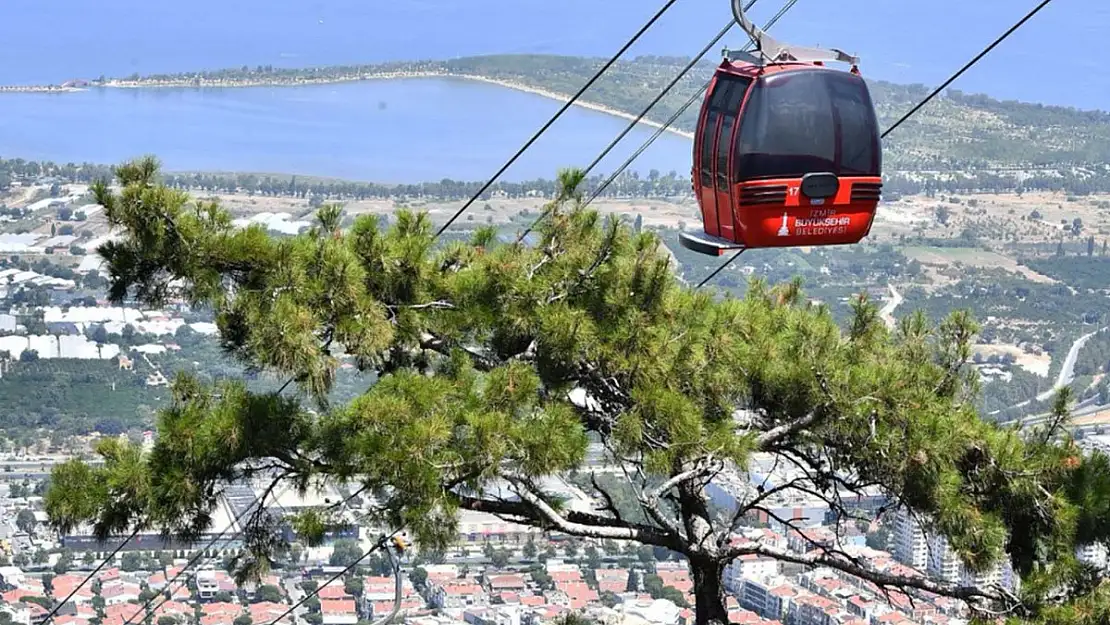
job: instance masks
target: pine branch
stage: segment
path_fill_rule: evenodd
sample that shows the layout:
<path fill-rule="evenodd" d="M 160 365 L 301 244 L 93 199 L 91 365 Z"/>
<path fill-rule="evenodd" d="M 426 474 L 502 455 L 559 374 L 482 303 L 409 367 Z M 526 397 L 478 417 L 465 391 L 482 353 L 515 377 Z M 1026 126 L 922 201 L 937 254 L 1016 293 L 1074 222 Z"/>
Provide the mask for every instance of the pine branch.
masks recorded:
<path fill-rule="evenodd" d="M 596 491 L 601 494 L 601 495 L 605 501 L 605 505 L 601 510 L 609 511 L 618 522 L 623 522 L 623 519 L 618 508 L 617 508 L 613 499 L 609 492 L 602 487 L 597 480 L 597 474 L 591 471 L 590 476 L 591 482 Z"/>
<path fill-rule="evenodd" d="M 386 305 L 386 308 L 391 311 L 395 311 L 400 309 L 419 310 L 431 309 L 438 310 L 455 310 L 456 308 L 454 304 L 446 301 L 439 300 L 422 304 L 402 305 Z"/>
<path fill-rule="evenodd" d="M 432 351 L 444 356 L 449 356 L 451 352 L 452 347 L 456 347 L 460 349 L 470 357 L 475 367 L 480 371 L 487 372 L 491 371 L 502 364 L 502 363 L 495 358 L 481 353 L 475 349 L 459 345 L 452 346 L 446 340 L 431 333 L 426 332 L 422 336 L 419 345 L 421 349 Z"/>
<path fill-rule="evenodd" d="M 756 438 L 756 448 L 760 451 L 770 451 L 776 448 L 779 443 L 810 426 L 817 422 L 819 415 L 815 410 L 802 417 L 777 426 L 763 433 Z"/>
<path fill-rule="evenodd" d="M 677 536 L 682 535 L 676 523 L 665 515 L 659 505 L 660 497 L 674 488 L 709 472 L 708 465 L 700 463 L 695 468 L 675 475 L 658 486 L 640 495 L 639 499 L 641 506 L 654 521 L 669 532 Z"/>
<path fill-rule="evenodd" d="M 828 402 L 823 406 L 818 406 L 805 415 L 801 417 L 775 427 L 760 435 L 756 440 L 757 449 L 761 451 L 769 451 L 782 441 L 816 423 L 822 416 L 822 408 L 826 408 L 835 402 L 835 398 L 825 375 L 813 367 L 813 373 L 821 389 L 826 396 Z"/>
<path fill-rule="evenodd" d="M 528 489 L 517 487 L 521 501 L 501 501 L 477 498 L 455 494 L 460 507 L 469 510 L 513 517 L 519 523 L 543 529 L 554 529 L 570 535 L 593 538 L 637 541 L 645 544 L 666 547 L 684 554 L 686 550 L 684 543 L 675 536 L 669 535 L 655 527 L 572 510 L 560 514 Z"/>

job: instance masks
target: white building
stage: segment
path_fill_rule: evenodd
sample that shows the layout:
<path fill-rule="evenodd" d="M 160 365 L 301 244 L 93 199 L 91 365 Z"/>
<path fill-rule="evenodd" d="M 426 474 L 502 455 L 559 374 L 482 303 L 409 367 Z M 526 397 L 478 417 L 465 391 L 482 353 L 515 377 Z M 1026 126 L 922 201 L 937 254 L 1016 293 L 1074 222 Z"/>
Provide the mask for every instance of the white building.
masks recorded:
<path fill-rule="evenodd" d="M 943 536 L 935 535 L 929 537 L 927 541 L 928 547 L 928 558 L 926 572 L 931 577 L 953 583 L 959 582 L 962 576 L 963 568 L 958 555 L 950 548 L 947 539 Z"/>
<path fill-rule="evenodd" d="M 773 559 L 760 557 L 754 554 L 750 554 L 733 560 L 725 570 L 724 575 L 724 582 L 727 588 L 736 592 L 741 586 L 744 579 L 761 580 L 766 580 L 779 575 L 779 562 Z"/>
<path fill-rule="evenodd" d="M 1086 563 L 1101 569 L 1106 569 L 1108 565 L 1108 551 L 1107 546 L 1103 543 L 1091 543 L 1077 548 L 1076 553 L 1077 558 L 1082 562 Z"/>
<path fill-rule="evenodd" d="M 896 559 L 919 570 L 923 570 L 930 577 L 948 582 L 983 587 L 996 584 L 1013 589 L 1017 584 L 1017 579 L 1007 558 L 1003 557 L 1001 561 L 985 571 L 977 572 L 971 571 L 965 566 L 957 553 L 953 550 L 944 536 L 930 532 L 925 532 L 912 516 L 900 510 L 896 521 L 895 550 Z M 923 559 L 924 565 L 919 564 Z"/>
<path fill-rule="evenodd" d="M 197 594 L 200 599 L 212 599 L 219 591 L 219 584 L 214 570 L 199 570 L 196 575 Z"/>
<path fill-rule="evenodd" d="M 925 570 L 928 564 L 928 545 L 924 531 L 905 507 L 898 509 L 895 519 L 893 536 L 894 544 L 893 554 L 896 560 L 906 565 L 919 570 Z"/>

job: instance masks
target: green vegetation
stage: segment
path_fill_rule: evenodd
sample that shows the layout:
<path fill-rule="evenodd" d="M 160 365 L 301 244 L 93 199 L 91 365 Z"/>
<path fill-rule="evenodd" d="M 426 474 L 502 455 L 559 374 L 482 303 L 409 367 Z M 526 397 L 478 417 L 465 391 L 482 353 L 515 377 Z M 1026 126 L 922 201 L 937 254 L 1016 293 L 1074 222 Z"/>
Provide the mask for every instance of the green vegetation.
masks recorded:
<path fill-rule="evenodd" d="M 1075 557 L 1076 545 L 1110 539 L 1110 459 L 1099 453 L 1083 457 L 1066 434 L 1055 429 L 1025 433 L 982 422 L 973 407 L 975 373 L 967 364 L 976 325 L 962 312 L 933 325 L 917 314 L 889 333 L 873 305 L 858 302 L 845 332 L 823 307 L 809 305 L 795 282 L 772 288 L 755 281 L 742 299 L 718 299 L 680 284 L 658 239 L 581 209 L 580 173 L 566 172 L 535 247 L 497 243 L 491 230 L 478 231 L 470 242 L 436 245 L 427 216 L 401 212 L 385 233 L 374 216 L 361 216 L 344 232 L 338 207 L 322 207 L 313 230 L 294 237 L 272 238 L 259 228 L 234 229 L 228 214 L 211 203 L 198 212 L 183 193 L 157 185 L 157 162 L 149 158 L 119 168 L 120 194 L 98 184 L 95 196 L 122 237 L 100 248 L 110 267 L 112 301 L 134 296 L 150 307 L 162 304 L 166 282 L 179 280 L 188 301 L 215 309 L 224 347 L 244 363 L 291 380 L 297 396 L 250 392 L 240 380 L 208 385 L 188 375 L 176 379 L 172 400 L 159 415 L 159 435 L 150 454 L 118 438 L 101 442 L 102 468 L 74 460 L 56 467 L 44 503 L 53 526 L 61 531 L 89 521 L 101 537 L 121 532 L 137 521 L 189 539 L 205 528 L 220 484 L 241 477 L 244 463 L 262 458 L 281 467 L 280 479 L 352 481 L 372 489 L 385 527 L 404 526 L 421 548 L 442 548 L 455 537 L 458 509 L 480 510 L 572 536 L 629 541 L 681 553 L 692 568 L 697 624 L 729 622 L 721 576 L 727 562 L 747 554 L 842 571 L 884 587 L 954 597 L 1025 623 L 1102 623 L 1110 610 L 1110 599 Z M 753 452 L 785 454 L 813 470 L 812 483 L 850 489 L 877 487 L 929 519 L 970 569 L 981 570 L 1007 558 L 1023 581 L 1019 593 L 880 572 L 833 551 L 787 552 L 760 541 L 730 542 L 735 527 L 711 513 L 704 484 L 721 470 L 744 470 Z M 640 470 L 660 486 L 638 481 L 636 497 L 650 522 L 631 522 L 610 511 L 581 513 L 539 488 L 542 478 L 581 468 L 590 435 L 605 440 L 633 476 Z M 345 404 L 329 399 L 341 349 L 382 378 L 365 393 Z M 262 526 L 245 532 L 247 563 L 265 563 L 278 538 Z M 327 513 L 310 511 L 297 520 L 298 529 L 324 528 Z M 758 497 L 738 504 L 735 517 L 763 509 Z M 494 484 L 506 483 L 516 497 L 485 496 Z M 255 577 L 263 569 L 247 565 L 235 573 Z M 587 402 L 570 399 L 575 388 L 584 389 Z M 305 531 L 303 541 L 322 540 L 322 533 Z M 664 499 L 675 502 L 674 514 L 658 505 Z M 751 416 L 736 421 L 738 406 Z"/>
<path fill-rule="evenodd" d="M 953 309 L 968 308 L 978 318 L 997 317 L 1023 320 L 1061 326 L 1071 324 L 1095 324 L 1107 318 L 1106 298 L 1102 294 L 1082 292 L 1073 294 L 1066 285 L 1033 283 L 1000 269 L 982 269 L 968 272 L 958 283 L 943 287 L 930 293 L 918 288 L 908 290 L 905 294 L 905 310 L 923 309 L 933 319 L 942 319 Z"/>
<path fill-rule="evenodd" d="M 96 433 L 108 435 L 137 432 L 153 426 L 155 410 L 171 395 L 165 386 L 147 386 L 147 376 L 154 372 L 137 353 L 130 353 L 134 370 L 121 370 L 117 358 L 104 360 L 48 359 L 25 359 L 7 364 L 0 380 L 0 434 L 23 448 L 45 435 L 59 442 L 63 437 Z M 126 356 L 129 346 L 174 341 L 182 349 L 148 357 L 164 375 L 171 379 L 177 371 L 187 371 L 208 383 L 224 379 L 249 377 L 249 387 L 258 392 L 274 392 L 281 386 L 282 380 L 247 371 L 243 365 L 221 351 L 218 342 L 183 327 L 174 337 L 157 337 L 125 332 L 123 336 L 101 336 L 93 339 L 122 345 Z M 337 401 L 347 401 L 365 391 L 373 380 L 343 368 L 337 373 L 331 396 Z M 93 329 L 89 334 L 95 338 L 102 330 Z"/>
<path fill-rule="evenodd" d="M 342 200 L 431 198 L 456 200 L 471 197 L 484 185 L 484 181 L 458 181 L 447 179 L 416 184 L 393 185 L 288 175 L 237 173 L 166 173 L 163 180 L 171 187 L 210 193 L 221 192 L 227 193 L 238 192 L 261 195 L 305 198 L 315 202 L 322 199 Z M 0 160 L 0 191 L 6 190 L 4 180 L 30 182 L 46 177 L 55 177 L 65 182 L 88 183 L 112 176 L 111 167 L 94 163 L 64 164 L 16 159 Z M 665 197 L 686 196 L 690 194 L 690 181 L 676 172 L 661 173 L 654 170 L 643 178 L 636 172 L 626 172 L 616 179 L 603 193 L 603 197 Z M 497 182 L 482 198 L 489 199 L 496 190 L 514 199 L 538 192 L 550 196 L 556 191 L 556 181 L 540 179 L 526 182 Z M 584 188 L 596 188 L 606 178 L 599 174 L 587 179 Z M 25 215 L 20 208 L 2 210 L 18 213 L 17 217 Z"/>
<path fill-rule="evenodd" d="M 1054 256 L 1046 257 L 1022 259 L 1023 264 L 1037 272 L 1056 279 L 1078 289 L 1099 291 L 1110 289 L 1110 258 L 1097 256 Z"/>
<path fill-rule="evenodd" d="M 1075 375 L 1091 376 L 1101 373 L 1110 372 L 1110 332 L 1103 331 L 1097 334 L 1087 341 L 1078 354 L 1075 367 Z"/>
<path fill-rule="evenodd" d="M 137 366 L 135 372 L 120 369 L 116 360 L 76 360 L 40 359 L 34 361 L 12 363 L 0 380 L 0 430 L 10 438 L 21 438 L 40 428 L 65 434 L 86 434 L 94 431 L 112 435 L 147 426 L 152 422 L 155 407 L 169 395 L 164 388 L 146 387 L 146 377 Z"/>

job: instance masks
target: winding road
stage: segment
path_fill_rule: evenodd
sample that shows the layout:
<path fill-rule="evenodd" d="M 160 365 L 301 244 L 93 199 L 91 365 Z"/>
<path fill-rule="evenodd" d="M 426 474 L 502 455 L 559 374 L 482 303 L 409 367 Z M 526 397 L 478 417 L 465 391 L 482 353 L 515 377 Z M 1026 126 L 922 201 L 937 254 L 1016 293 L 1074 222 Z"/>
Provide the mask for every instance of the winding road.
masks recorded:
<path fill-rule="evenodd" d="M 1074 371 L 1079 352 L 1086 343 L 1098 333 L 1107 328 L 1105 328 L 1091 332 L 1080 337 L 1073 343 L 1066 356 L 1055 384 L 1052 388 L 1036 396 L 1036 401 L 1044 401 L 1050 398 L 1060 389 L 1070 384 L 1075 378 Z"/>
<path fill-rule="evenodd" d="M 888 288 L 891 294 L 891 298 L 883 307 L 879 312 L 880 316 L 889 328 L 893 328 L 896 323 L 893 313 L 904 300 L 903 296 L 896 290 L 894 286 L 888 284 Z"/>
<path fill-rule="evenodd" d="M 1035 401 L 1041 402 L 1050 399 L 1060 389 L 1072 383 L 1076 377 L 1074 372 L 1079 352 L 1092 337 L 1099 333 L 1110 329 L 1108 326 L 1081 336 L 1073 343 L 1066 356 L 1054 386 L 1050 389 L 1037 395 Z M 1095 403 L 1095 398 L 1089 398 L 1074 405 L 1071 410 L 1072 417 L 1081 416 L 1099 411 L 1102 407 Z M 1043 413 L 1034 415 L 1028 415 L 1020 418 L 1021 423 L 1025 425 L 1032 425 L 1043 421 L 1049 413 Z M 990 414 L 997 414 L 1003 411 L 1028 405 L 1034 400 L 1027 400 L 1002 410 L 995 411 Z M 1011 419 L 999 423 L 1012 423 L 1020 419 Z"/>

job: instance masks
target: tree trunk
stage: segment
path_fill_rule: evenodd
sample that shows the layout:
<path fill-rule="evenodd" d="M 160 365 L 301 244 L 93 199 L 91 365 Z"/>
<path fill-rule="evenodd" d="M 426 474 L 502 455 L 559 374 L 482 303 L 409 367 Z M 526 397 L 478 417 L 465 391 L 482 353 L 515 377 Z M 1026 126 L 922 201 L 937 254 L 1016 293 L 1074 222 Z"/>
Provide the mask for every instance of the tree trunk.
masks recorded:
<path fill-rule="evenodd" d="M 692 558 L 690 562 L 695 598 L 695 625 L 727 625 L 729 621 L 723 582 L 724 564 L 718 560 L 712 559 Z"/>

